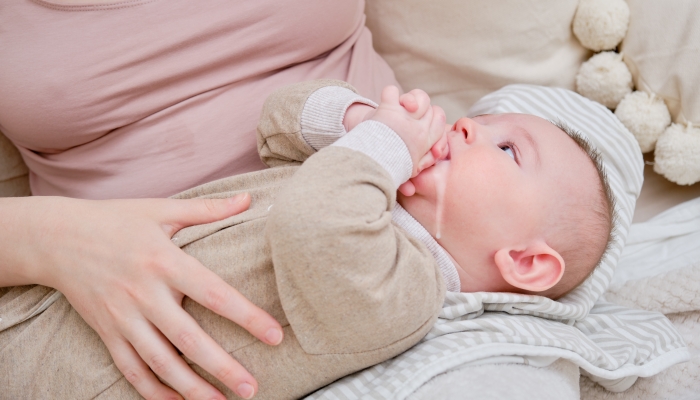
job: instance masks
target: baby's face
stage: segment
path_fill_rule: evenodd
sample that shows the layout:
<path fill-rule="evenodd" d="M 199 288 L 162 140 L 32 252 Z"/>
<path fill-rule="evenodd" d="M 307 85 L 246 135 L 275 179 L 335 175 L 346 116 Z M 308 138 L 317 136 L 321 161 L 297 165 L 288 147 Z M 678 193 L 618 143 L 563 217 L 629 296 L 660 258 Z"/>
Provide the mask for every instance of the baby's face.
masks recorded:
<path fill-rule="evenodd" d="M 450 154 L 447 159 L 411 178 L 417 192 L 409 197 L 399 194 L 399 203 L 431 233 L 457 264 L 463 291 L 505 291 L 509 288 L 495 266 L 494 255 L 501 248 L 525 249 L 533 240 L 544 240 L 548 227 L 557 222 L 552 219 L 556 207 L 569 207 L 573 213 L 580 204 L 595 200 L 597 173 L 589 158 L 568 135 L 548 121 L 535 116 L 523 114 L 498 114 L 459 119 L 454 125 L 446 127 Z"/>

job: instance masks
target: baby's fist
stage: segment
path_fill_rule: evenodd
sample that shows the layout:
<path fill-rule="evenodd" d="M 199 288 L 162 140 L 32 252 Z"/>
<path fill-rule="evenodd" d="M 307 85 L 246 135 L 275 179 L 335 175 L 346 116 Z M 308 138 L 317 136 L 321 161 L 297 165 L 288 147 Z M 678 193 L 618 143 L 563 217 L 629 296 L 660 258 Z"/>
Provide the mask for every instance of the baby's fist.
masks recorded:
<path fill-rule="evenodd" d="M 383 123 L 396 132 L 406 145 L 410 154 L 413 166 L 412 177 L 417 175 L 425 165 L 421 166 L 421 162 L 431 149 L 444 135 L 445 113 L 439 106 L 429 106 L 429 97 L 423 91 L 413 91 L 405 95 L 400 97 L 398 87 L 388 86 L 383 89 L 379 106 L 372 119 Z M 400 102 L 404 97 L 405 103 Z M 414 110 L 410 113 L 409 109 Z"/>
<path fill-rule="evenodd" d="M 419 89 L 415 89 L 400 96 L 399 101 L 400 103 L 414 118 L 419 119 L 424 116 L 430 107 L 431 100 L 427 93 Z"/>

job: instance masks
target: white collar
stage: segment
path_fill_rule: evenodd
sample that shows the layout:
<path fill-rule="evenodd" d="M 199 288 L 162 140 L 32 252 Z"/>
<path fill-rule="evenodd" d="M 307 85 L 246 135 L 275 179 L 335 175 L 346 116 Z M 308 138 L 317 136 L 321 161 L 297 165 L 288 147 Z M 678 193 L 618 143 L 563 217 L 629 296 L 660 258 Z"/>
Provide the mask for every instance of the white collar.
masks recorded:
<path fill-rule="evenodd" d="M 422 225 L 416 220 L 402 207 L 397 202 L 392 213 L 392 220 L 399 226 L 405 230 L 412 236 L 421 241 L 429 250 L 438 264 L 446 284 L 447 291 L 454 292 L 460 292 L 461 285 L 458 273 L 456 267 L 449 257 L 447 253 L 436 241 Z"/>

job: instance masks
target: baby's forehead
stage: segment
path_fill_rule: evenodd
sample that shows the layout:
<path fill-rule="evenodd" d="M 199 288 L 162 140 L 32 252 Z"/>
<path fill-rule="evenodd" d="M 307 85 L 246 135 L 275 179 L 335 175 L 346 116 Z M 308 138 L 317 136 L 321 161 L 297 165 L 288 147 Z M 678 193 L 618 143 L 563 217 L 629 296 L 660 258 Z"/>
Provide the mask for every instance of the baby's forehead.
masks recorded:
<path fill-rule="evenodd" d="M 482 121 L 489 124 L 502 124 L 507 127 L 513 128 L 514 133 L 522 132 L 527 134 L 531 138 L 537 142 L 542 142 L 544 146 L 551 142 L 558 152 L 579 152 L 581 151 L 589 157 L 594 146 L 586 139 L 584 135 L 562 122 L 556 120 L 554 121 L 530 114 L 520 113 L 502 113 L 500 114 L 484 114 L 473 117 L 476 121 Z"/>
<path fill-rule="evenodd" d="M 601 185 L 600 176 L 602 166 L 600 162 L 600 155 L 591 142 L 582 134 L 561 121 L 553 121 L 530 114 L 494 114 L 500 118 L 528 132 L 539 148 L 542 167 L 549 172 L 546 176 L 555 180 L 554 184 L 565 187 L 571 187 L 570 195 L 581 195 L 590 199 L 588 195 L 597 193 Z"/>

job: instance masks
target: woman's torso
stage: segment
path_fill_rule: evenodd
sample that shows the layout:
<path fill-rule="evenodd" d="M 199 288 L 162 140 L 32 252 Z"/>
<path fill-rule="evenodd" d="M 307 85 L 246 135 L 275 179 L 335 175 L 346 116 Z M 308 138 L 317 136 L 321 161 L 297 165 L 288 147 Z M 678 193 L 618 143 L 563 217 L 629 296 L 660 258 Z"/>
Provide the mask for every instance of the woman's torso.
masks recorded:
<path fill-rule="evenodd" d="M 67 6 L 45 1 L 22 0 L 0 4 L 0 130 L 16 144 L 29 167 L 32 191 L 36 195 L 60 195 L 90 198 L 163 197 L 220 177 L 264 168 L 257 155 L 254 131 L 264 99 L 275 88 L 293 82 L 324 77 L 347 80 L 363 94 L 376 100 L 383 85 L 396 83 L 392 71 L 372 49 L 370 32 L 364 27 L 363 1 L 322 2 L 309 0 L 234 2 L 227 0 L 194 1 L 182 0 L 134 0 Z"/>

